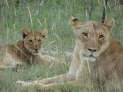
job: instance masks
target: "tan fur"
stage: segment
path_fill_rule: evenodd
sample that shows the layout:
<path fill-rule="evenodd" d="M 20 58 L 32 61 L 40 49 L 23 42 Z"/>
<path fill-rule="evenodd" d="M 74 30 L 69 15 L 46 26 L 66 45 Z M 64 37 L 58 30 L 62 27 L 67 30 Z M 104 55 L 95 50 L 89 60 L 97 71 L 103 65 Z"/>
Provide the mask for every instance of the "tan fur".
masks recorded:
<path fill-rule="evenodd" d="M 113 19 L 109 19 L 105 20 L 105 23 L 101 23 L 93 21 L 83 22 L 82 22 L 75 18 L 71 18 L 70 22 L 73 26 L 74 31 L 76 38 L 76 43 L 73 54 L 72 59 L 72 61 L 68 72 L 65 74 L 53 77 L 46 79 L 34 81 L 29 83 L 27 82 L 21 81 L 17 81 L 17 83 L 19 83 L 25 86 L 34 85 L 39 85 L 42 87 L 48 88 L 62 85 L 65 82 L 63 81 L 67 81 L 67 83 L 74 84 L 79 84 L 80 80 L 84 77 L 81 76 L 84 75 L 84 69 L 87 68 L 88 66 L 88 72 L 90 72 L 90 73 L 92 77 L 94 73 L 96 73 L 98 74 L 97 79 L 104 81 L 105 80 L 111 80 L 117 77 L 119 78 L 117 79 L 123 79 L 123 47 L 120 42 L 112 37 L 112 33 L 111 31 L 114 25 L 114 21 Z M 89 63 L 90 65 L 92 62 L 92 68 L 89 67 Z"/>
<path fill-rule="evenodd" d="M 11 68 L 17 67 L 15 66 L 18 64 L 24 64 L 22 63 L 31 64 L 37 64 L 41 63 L 42 64 L 46 62 L 57 61 L 55 62 L 60 62 L 59 60 L 54 58 L 55 57 L 46 56 L 48 55 L 43 55 L 40 53 L 39 52 L 42 46 L 42 42 L 47 34 L 48 33 L 47 29 L 45 29 L 42 31 L 37 32 L 33 32 L 27 29 L 24 29 L 22 30 L 23 40 L 21 40 L 17 41 L 17 43 L 13 45 L 9 45 L 3 46 L 0 47 L 0 69 Z"/>

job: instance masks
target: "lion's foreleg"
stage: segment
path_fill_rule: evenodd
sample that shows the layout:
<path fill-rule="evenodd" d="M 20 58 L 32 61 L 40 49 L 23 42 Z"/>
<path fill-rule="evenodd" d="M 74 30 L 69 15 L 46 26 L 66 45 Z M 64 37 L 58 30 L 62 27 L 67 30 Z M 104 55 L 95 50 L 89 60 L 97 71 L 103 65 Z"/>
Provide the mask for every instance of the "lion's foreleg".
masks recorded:
<path fill-rule="evenodd" d="M 39 55 L 41 60 L 44 62 L 55 62 L 60 63 L 64 63 L 65 60 L 63 59 L 59 59 L 51 56 L 45 55 L 39 54 L 41 55 Z"/>

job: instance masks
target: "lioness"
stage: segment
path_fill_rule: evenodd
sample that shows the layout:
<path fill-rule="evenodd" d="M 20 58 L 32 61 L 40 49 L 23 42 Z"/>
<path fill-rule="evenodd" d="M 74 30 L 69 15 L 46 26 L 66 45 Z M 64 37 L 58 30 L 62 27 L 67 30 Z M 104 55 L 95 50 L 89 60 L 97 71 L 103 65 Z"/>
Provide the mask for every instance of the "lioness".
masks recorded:
<path fill-rule="evenodd" d="M 32 32 L 31 30 L 27 29 L 23 29 L 22 32 L 23 39 L 18 41 L 17 42 L 16 44 L 12 45 L 0 46 L 0 69 L 11 68 L 17 67 L 15 66 L 18 64 L 26 63 L 31 64 L 36 64 L 48 62 L 53 61 L 59 62 L 59 60 L 54 58 L 55 57 L 52 57 L 40 54 L 39 52 L 42 46 L 42 42 L 47 35 L 48 31 L 49 30 L 45 29 L 41 31 L 38 32 L 34 31 Z"/>
<path fill-rule="evenodd" d="M 117 77 L 121 79 L 123 79 L 123 47 L 119 41 L 112 37 L 112 32 L 111 32 L 114 25 L 114 19 L 112 19 L 110 18 L 105 20 L 104 23 L 102 23 L 94 21 L 82 22 L 78 20 L 79 19 L 73 17 L 70 22 L 72 24 L 73 28 L 76 38 L 76 43 L 73 54 L 72 59 L 72 61 L 69 70 L 66 74 L 64 74 L 50 78 L 41 80 L 38 80 L 31 82 L 17 81 L 17 83 L 19 83 L 25 86 L 34 85 L 39 85 L 42 87 L 54 87 L 63 84 L 64 81 L 67 81 L 67 83 L 75 84 L 79 84 L 79 80 L 83 77 L 80 76 L 83 75 L 84 70 L 83 72 L 84 67 L 88 67 L 83 65 L 85 65 L 84 62 L 89 61 L 94 63 L 94 71 L 92 71 L 92 74 L 97 71 L 99 80 L 103 80 L 101 81 L 108 80 L 112 80 L 116 78 Z"/>

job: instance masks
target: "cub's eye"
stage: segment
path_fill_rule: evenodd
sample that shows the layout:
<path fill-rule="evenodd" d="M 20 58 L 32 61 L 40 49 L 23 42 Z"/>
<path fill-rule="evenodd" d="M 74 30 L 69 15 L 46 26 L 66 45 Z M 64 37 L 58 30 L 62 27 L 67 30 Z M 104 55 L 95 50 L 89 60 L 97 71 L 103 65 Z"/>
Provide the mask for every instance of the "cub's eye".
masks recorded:
<path fill-rule="evenodd" d="M 87 37 L 88 37 L 88 33 L 83 32 L 82 34 Z"/>
<path fill-rule="evenodd" d="M 99 38 L 104 38 L 104 35 L 99 35 Z"/>
<path fill-rule="evenodd" d="M 29 40 L 29 42 L 32 42 L 32 40 Z"/>

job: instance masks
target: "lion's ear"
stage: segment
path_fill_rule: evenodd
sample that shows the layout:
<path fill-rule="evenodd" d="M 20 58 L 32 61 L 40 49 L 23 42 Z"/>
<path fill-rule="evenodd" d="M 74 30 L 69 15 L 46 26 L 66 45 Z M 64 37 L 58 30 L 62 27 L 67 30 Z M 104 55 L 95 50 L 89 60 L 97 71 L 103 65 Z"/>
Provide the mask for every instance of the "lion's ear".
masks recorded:
<path fill-rule="evenodd" d="M 113 18 L 109 18 L 105 20 L 104 23 L 106 25 L 111 29 L 115 26 L 115 20 Z"/>
<path fill-rule="evenodd" d="M 47 36 L 48 32 L 47 28 L 46 30 L 45 28 L 41 33 L 42 37 L 45 38 Z"/>
<path fill-rule="evenodd" d="M 23 39 L 31 32 L 27 29 L 25 28 L 21 30 L 23 38 Z"/>
<path fill-rule="evenodd" d="M 82 23 L 79 19 L 72 16 L 71 18 L 70 16 L 70 21 L 69 21 L 72 26 L 77 29 L 80 28 Z"/>

